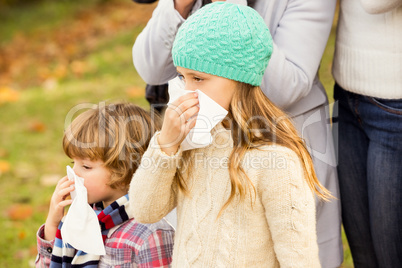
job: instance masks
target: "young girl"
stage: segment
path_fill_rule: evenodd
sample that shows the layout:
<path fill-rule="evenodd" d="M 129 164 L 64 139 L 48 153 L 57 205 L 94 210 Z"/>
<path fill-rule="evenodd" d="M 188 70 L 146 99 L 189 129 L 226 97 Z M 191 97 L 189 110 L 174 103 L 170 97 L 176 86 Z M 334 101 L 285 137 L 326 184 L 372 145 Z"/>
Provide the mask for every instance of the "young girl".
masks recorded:
<path fill-rule="evenodd" d="M 157 126 L 146 111 L 132 104 L 119 103 L 101 106 L 86 111 L 77 117 L 67 129 L 63 138 L 63 147 L 66 155 L 74 161 L 73 169 L 77 176 L 84 178 L 84 185 L 87 190 L 88 203 L 93 204 L 100 223 L 106 255 L 92 255 L 75 249 L 63 242 L 60 231 L 63 221 L 64 208 L 72 203 L 72 199 L 66 199 L 74 189 L 74 182 L 70 181 L 65 177 L 59 181 L 52 197 L 48 216 L 45 224 L 41 226 L 37 234 L 38 256 L 35 267 L 68 267 L 76 265 L 80 267 L 131 267 L 134 263 L 140 267 L 168 267 L 171 262 L 173 244 L 174 230 L 164 219 L 154 224 L 147 225 L 139 224 L 128 210 L 129 202 L 127 193 L 131 178 L 138 166 L 140 160 Z"/>
<path fill-rule="evenodd" d="M 266 98 L 259 87 L 273 48 L 271 36 L 262 18 L 251 8 L 225 2 L 215 2 L 202 8 L 191 16 L 180 28 L 174 43 L 172 53 L 174 62 L 187 90 L 200 90 L 229 112 L 227 119 L 212 130 L 213 143 L 206 147 L 182 152 L 180 144 L 195 124 L 198 107 L 197 93 L 190 93 L 181 97 L 168 106 L 161 131 L 154 136 L 131 183 L 129 194 L 131 203 L 137 205 L 131 209 L 138 221 L 147 223 L 158 221 L 177 205 L 178 224 L 173 257 L 173 267 L 320 267 L 316 237 L 315 208 L 314 193 L 325 199 L 331 195 L 318 182 L 314 172 L 312 161 L 305 146 L 287 117 Z"/>

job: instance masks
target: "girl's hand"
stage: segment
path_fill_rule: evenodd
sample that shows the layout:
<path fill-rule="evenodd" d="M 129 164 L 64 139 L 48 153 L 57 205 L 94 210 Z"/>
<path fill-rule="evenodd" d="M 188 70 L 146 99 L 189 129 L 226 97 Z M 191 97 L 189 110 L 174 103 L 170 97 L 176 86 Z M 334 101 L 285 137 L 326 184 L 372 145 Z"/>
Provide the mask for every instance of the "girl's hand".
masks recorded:
<path fill-rule="evenodd" d="M 168 106 L 166 110 L 162 127 L 160 135 L 158 137 L 158 142 L 161 147 L 162 151 L 169 155 L 172 155 L 176 153 L 180 145 L 190 131 L 195 125 L 196 121 L 196 115 L 199 110 L 198 104 L 199 104 L 198 98 L 198 94 L 195 92 L 184 95 L 179 98 L 174 102 Z"/>
<path fill-rule="evenodd" d="M 50 241 L 54 239 L 56 234 L 57 229 L 60 222 L 64 215 L 64 208 L 72 203 L 72 199 L 65 200 L 74 189 L 74 182 L 69 180 L 67 176 L 66 176 L 59 180 L 51 199 L 49 211 L 48 216 L 46 220 L 44 234 L 44 240 Z"/>

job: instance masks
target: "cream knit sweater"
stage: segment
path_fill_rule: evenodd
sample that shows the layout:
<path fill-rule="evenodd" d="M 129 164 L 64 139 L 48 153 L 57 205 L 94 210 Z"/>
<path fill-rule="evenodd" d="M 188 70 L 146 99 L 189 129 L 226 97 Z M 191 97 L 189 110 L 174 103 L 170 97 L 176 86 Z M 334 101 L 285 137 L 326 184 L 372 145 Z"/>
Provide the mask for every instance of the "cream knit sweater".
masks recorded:
<path fill-rule="evenodd" d="M 173 180 L 181 153 L 180 149 L 176 156 L 169 157 L 161 151 L 156 138 L 159 133 L 154 136 L 147 151 L 142 158 L 141 165 L 133 177 L 130 187 L 129 195 L 134 215 L 137 221 L 144 223 L 157 222 L 177 205 L 178 229 L 176 233 L 172 265 L 179 268 L 190 267 L 298 267 L 309 268 L 320 267 L 316 237 L 315 210 L 315 200 L 304 178 L 300 162 L 296 154 L 289 149 L 279 146 L 267 146 L 249 151 L 244 158 L 243 167 L 256 188 L 256 195 L 253 204 L 248 194 L 244 202 L 240 202 L 238 196 L 218 219 L 217 216 L 230 194 L 231 187 L 227 165 L 227 160 L 231 150 L 232 139 L 229 131 L 218 125 L 213 131 L 214 142 L 209 147 L 194 150 L 194 164 L 186 179 L 190 192 L 187 196 L 178 190 Z"/>
<path fill-rule="evenodd" d="M 341 0 L 340 13 L 337 31 L 336 47 L 333 65 L 333 75 L 337 83 L 346 90 L 363 95 L 380 98 L 389 99 L 402 99 L 402 0 Z"/>

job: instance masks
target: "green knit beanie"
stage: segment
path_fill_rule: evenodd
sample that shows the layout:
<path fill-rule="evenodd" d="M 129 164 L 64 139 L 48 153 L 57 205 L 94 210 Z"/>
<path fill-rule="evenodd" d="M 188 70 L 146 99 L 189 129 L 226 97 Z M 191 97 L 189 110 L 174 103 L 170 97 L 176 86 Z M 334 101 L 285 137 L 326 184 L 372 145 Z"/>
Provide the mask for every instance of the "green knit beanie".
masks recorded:
<path fill-rule="evenodd" d="M 175 39 L 172 50 L 173 61 L 174 65 L 201 72 L 207 73 L 257 86 L 261 85 L 263 75 L 266 69 L 272 53 L 273 43 L 270 33 L 262 17 L 253 9 L 247 6 L 224 2 L 214 2 L 203 7 L 192 15 L 183 23 L 178 32 Z"/>

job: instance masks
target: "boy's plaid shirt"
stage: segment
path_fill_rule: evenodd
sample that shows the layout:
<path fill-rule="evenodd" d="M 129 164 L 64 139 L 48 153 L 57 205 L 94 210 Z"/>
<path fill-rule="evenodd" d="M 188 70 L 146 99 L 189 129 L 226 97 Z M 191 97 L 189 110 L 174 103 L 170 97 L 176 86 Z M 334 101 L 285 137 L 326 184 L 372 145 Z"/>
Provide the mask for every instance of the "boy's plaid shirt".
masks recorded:
<path fill-rule="evenodd" d="M 98 267 L 169 267 L 172 260 L 174 233 L 173 227 L 164 219 L 154 224 L 141 224 L 132 219 L 110 230 L 105 241 L 106 256 L 101 256 Z M 38 231 L 37 236 L 37 244 L 38 254 L 36 262 L 36 267 L 49 267 L 52 254 L 52 250 L 54 241 L 47 241 L 43 239 L 44 235 L 44 225 L 42 225 Z"/>

